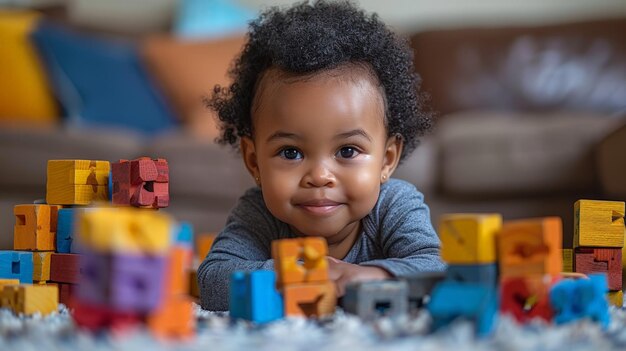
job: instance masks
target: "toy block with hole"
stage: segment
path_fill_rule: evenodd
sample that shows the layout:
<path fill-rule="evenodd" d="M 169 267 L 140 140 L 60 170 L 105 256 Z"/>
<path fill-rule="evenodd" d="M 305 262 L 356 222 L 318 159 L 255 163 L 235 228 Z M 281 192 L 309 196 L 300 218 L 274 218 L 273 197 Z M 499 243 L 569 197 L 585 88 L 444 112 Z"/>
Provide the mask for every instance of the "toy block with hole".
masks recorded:
<path fill-rule="evenodd" d="M 550 299 L 550 303 L 554 311 L 554 322 L 557 324 L 563 324 L 585 318 L 589 318 L 594 321 L 599 323 L 604 328 L 608 327 L 610 320 L 606 295 L 608 289 L 606 277 L 601 274 L 592 274 L 586 279 L 578 279 L 574 280 L 566 279 L 555 284 L 549 292 Z"/>
<path fill-rule="evenodd" d="M 504 314 L 508 314 L 512 316 L 520 323 L 526 323 L 536 318 L 549 322 L 552 320 L 554 313 L 550 304 L 549 293 L 551 287 L 557 282 L 558 278 L 548 275 L 535 275 L 533 276 L 524 276 L 504 278 L 501 284 L 501 300 L 500 311 Z"/>
<path fill-rule="evenodd" d="M 408 285 L 406 281 L 398 280 L 382 280 L 380 281 L 370 281 L 351 283 L 346 286 L 346 292 L 343 298 L 343 307 L 345 312 L 356 315 L 365 320 L 372 320 L 382 316 L 394 318 L 408 314 Z"/>
<path fill-rule="evenodd" d="M 75 230 L 77 217 L 86 209 L 74 208 L 61 208 L 58 212 L 56 239 L 56 253 L 78 253 L 75 243 Z"/>
<path fill-rule="evenodd" d="M 50 270 L 51 258 L 52 252 L 33 252 L 33 281 L 44 282 L 50 280 Z"/>
<path fill-rule="evenodd" d="M 622 290 L 618 290 L 616 291 L 609 291 L 607 294 L 607 299 L 610 305 L 614 306 L 618 308 L 622 308 L 623 306 L 623 292 Z"/>
<path fill-rule="evenodd" d="M 50 260 L 50 280 L 54 282 L 61 283 L 78 284 L 80 280 L 80 275 L 82 274 L 81 259 L 81 255 L 77 254 L 64 254 L 52 253 Z"/>
<path fill-rule="evenodd" d="M 562 220 L 558 217 L 545 217 L 541 218 L 506 221 L 497 236 L 499 260 L 499 273 L 501 278 L 505 277 L 520 276 L 535 274 L 541 275 L 546 274 L 556 275 L 562 272 Z"/>
<path fill-rule="evenodd" d="M 217 233 L 206 233 L 197 236 L 196 241 L 196 253 L 197 257 L 203 260 L 207 255 L 210 250 L 217 235 Z"/>
<path fill-rule="evenodd" d="M 486 336 L 491 333 L 497 317 L 497 312 L 499 304 L 497 291 L 494 287 L 473 283 L 462 283 L 446 280 L 437 285 L 434 289 L 427 307 L 433 319 L 433 329 L 437 330 L 447 326 L 457 319 L 465 319 L 474 322 L 475 331 L 478 336 Z"/>
<path fill-rule="evenodd" d="M 624 225 L 625 203 L 617 201 L 579 200 L 574 204 L 574 247 L 624 247 Z"/>
<path fill-rule="evenodd" d="M 609 290 L 622 290 L 622 248 L 588 248 L 578 247 L 574 249 L 574 268 L 575 272 L 587 274 L 600 273 L 606 274 Z"/>
<path fill-rule="evenodd" d="M 102 253 L 111 252 L 135 253 L 164 254 L 171 245 L 172 237 L 171 233 L 172 221 L 168 215 L 158 212 L 125 207 L 123 208 L 101 208 L 85 211 L 78 219 L 78 239 L 81 245 L 93 251 Z"/>
<path fill-rule="evenodd" d="M 443 260 L 450 264 L 479 264 L 492 263 L 496 262 L 495 234 L 501 229 L 502 223 L 502 218 L 500 214 L 448 214 L 441 217 L 439 228 L 439 235 L 442 242 L 441 256 Z"/>
<path fill-rule="evenodd" d="M 113 193 L 112 196 L 112 203 L 116 205 L 121 205 L 150 208 L 161 208 L 169 206 L 169 167 L 166 159 L 151 159 L 147 157 L 143 157 L 132 161 L 126 160 L 121 160 L 112 164 L 111 168 Z"/>
<path fill-rule="evenodd" d="M 408 285 L 408 302 L 410 311 L 415 311 L 423 307 L 425 300 L 431 293 L 434 287 L 440 282 L 444 280 L 446 276 L 446 272 L 421 272 L 406 276 L 399 277 L 399 279 L 406 281 Z"/>
<path fill-rule="evenodd" d="M 22 283 L 32 284 L 33 280 L 33 252 L 15 251 L 0 251 L 0 279 L 18 279 Z"/>
<path fill-rule="evenodd" d="M 574 272 L 574 268 L 573 264 L 574 260 L 573 253 L 573 249 L 562 249 L 563 272 Z"/>
<path fill-rule="evenodd" d="M 297 283 L 320 282 L 328 281 L 328 264 L 326 260 L 328 249 L 325 239 L 320 237 L 308 237 L 306 238 L 288 239 L 276 240 L 272 242 L 272 256 L 277 277 L 277 283 L 279 286 Z"/>
<path fill-rule="evenodd" d="M 498 271 L 496 262 L 489 264 L 462 265 L 458 264 L 448 266 L 446 273 L 446 280 L 451 280 L 459 282 L 476 283 L 495 287 L 498 283 Z"/>
<path fill-rule="evenodd" d="M 91 331 L 110 330 L 114 332 L 123 332 L 127 330 L 137 328 L 143 321 L 142 316 L 136 313 L 128 311 L 116 311 L 108 307 L 89 303 L 75 299 L 71 299 L 70 304 L 73 308 L 72 316 L 77 325 L 84 329 Z"/>
<path fill-rule="evenodd" d="M 14 212 L 16 223 L 14 227 L 14 250 L 20 250 L 49 251 L 55 251 L 55 233 L 57 230 L 57 213 L 61 206 L 47 205 L 27 204 L 25 205 L 18 205 L 14 206 Z"/>
<path fill-rule="evenodd" d="M 276 288 L 276 275 L 274 271 L 261 270 L 249 272 L 234 272 L 231 276 L 229 290 L 229 309 L 231 318 L 252 321 L 258 323 L 267 323 L 279 319 L 283 317 L 283 300 Z"/>
<path fill-rule="evenodd" d="M 284 316 L 294 316 L 315 317 L 319 318 L 332 315 L 335 311 L 337 300 L 334 282 L 329 281 L 323 282 L 292 284 L 283 286 L 282 291 L 284 306 Z"/>
<path fill-rule="evenodd" d="M 164 303 L 154 311 L 148 313 L 146 320 L 148 329 L 157 337 L 165 339 L 186 339 L 191 337 L 195 334 L 196 322 L 193 311 L 193 306 L 190 298 L 186 296 L 172 296 L 166 297 Z"/>
<path fill-rule="evenodd" d="M 13 305 L 13 311 L 16 313 L 20 313 L 28 315 L 39 313 L 43 315 L 47 315 L 58 310 L 58 305 L 59 301 L 58 290 L 56 286 L 38 285 L 18 285 L 14 297 L 16 299 Z"/>
<path fill-rule="evenodd" d="M 46 200 L 48 204 L 61 205 L 87 205 L 93 202 L 108 200 L 107 190 L 110 165 L 109 161 L 81 160 L 49 160 L 47 167 L 47 185 Z"/>

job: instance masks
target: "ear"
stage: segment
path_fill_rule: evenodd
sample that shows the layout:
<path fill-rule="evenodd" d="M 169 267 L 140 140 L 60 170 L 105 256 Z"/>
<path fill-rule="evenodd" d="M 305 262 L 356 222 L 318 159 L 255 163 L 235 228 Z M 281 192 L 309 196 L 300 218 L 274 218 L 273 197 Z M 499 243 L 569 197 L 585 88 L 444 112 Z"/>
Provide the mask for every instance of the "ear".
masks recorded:
<path fill-rule="evenodd" d="M 257 156 L 255 147 L 254 142 L 251 138 L 243 136 L 240 140 L 240 147 L 244 163 L 248 171 L 255 180 L 256 183 L 259 184 L 259 180 L 260 174 L 257 160 Z"/>
<path fill-rule="evenodd" d="M 403 147 L 403 137 L 399 134 L 395 134 L 397 135 L 390 136 L 387 141 L 386 144 L 381 172 L 381 184 L 389 180 L 391 176 L 397 167 L 398 166 Z"/>

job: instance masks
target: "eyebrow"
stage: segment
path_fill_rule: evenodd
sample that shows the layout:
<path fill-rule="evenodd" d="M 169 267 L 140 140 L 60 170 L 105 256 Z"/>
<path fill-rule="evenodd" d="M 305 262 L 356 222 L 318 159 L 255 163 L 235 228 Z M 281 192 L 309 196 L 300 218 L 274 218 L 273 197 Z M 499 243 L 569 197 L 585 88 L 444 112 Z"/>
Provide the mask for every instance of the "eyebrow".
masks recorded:
<path fill-rule="evenodd" d="M 290 133 L 281 131 L 277 131 L 268 137 L 266 142 L 270 142 L 274 140 L 286 138 L 287 139 L 291 139 L 295 140 L 300 139 L 300 137 L 294 133 Z"/>
<path fill-rule="evenodd" d="M 345 139 L 354 136 L 361 136 L 365 138 L 371 142 L 372 138 L 362 129 L 358 128 L 358 129 L 351 130 L 343 133 L 337 134 L 333 139 Z M 270 142 L 279 139 L 287 139 L 298 140 L 302 138 L 297 134 L 280 131 L 277 131 L 268 137 L 266 142 Z"/>

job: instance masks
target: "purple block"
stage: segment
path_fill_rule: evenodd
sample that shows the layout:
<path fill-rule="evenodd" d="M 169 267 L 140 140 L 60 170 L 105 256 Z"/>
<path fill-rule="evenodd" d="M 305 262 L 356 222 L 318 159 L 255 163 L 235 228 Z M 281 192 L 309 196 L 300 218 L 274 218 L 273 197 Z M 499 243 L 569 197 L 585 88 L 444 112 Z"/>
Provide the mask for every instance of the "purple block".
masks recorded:
<path fill-rule="evenodd" d="M 78 298 L 83 301 L 104 305 L 108 304 L 110 273 L 110 256 L 93 252 L 82 252 L 81 258 L 81 266 L 82 274 L 80 277 L 80 283 L 76 293 Z"/>
<path fill-rule="evenodd" d="M 128 311 L 145 312 L 153 310 L 160 304 L 164 290 L 164 281 L 166 265 L 165 257 L 161 256 L 118 255 L 111 256 L 112 263 L 111 268 L 110 295 L 110 306 L 117 310 Z"/>

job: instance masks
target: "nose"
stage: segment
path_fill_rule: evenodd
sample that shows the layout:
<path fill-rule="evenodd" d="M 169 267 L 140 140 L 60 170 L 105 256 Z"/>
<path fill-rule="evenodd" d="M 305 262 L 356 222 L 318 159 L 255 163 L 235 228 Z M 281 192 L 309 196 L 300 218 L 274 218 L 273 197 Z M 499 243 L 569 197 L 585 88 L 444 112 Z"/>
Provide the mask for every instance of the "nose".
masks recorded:
<path fill-rule="evenodd" d="M 336 178 L 334 174 L 325 164 L 321 162 L 317 162 L 312 165 L 302 178 L 301 186 L 306 187 L 334 187 L 336 183 Z"/>

